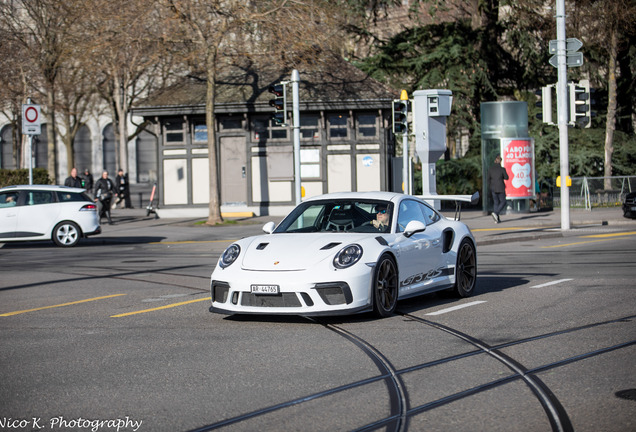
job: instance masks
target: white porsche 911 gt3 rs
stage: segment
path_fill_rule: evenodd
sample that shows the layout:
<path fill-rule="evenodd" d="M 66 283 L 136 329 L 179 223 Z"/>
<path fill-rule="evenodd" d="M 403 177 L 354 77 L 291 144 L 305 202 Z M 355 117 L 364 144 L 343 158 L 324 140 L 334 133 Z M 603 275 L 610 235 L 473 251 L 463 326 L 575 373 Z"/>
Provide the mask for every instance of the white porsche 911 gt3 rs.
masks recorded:
<path fill-rule="evenodd" d="M 466 195 L 417 197 L 391 192 L 353 192 L 322 195 L 305 200 L 276 226 L 271 222 L 262 227 L 266 234 L 242 239 L 230 245 L 221 256 L 211 277 L 212 312 L 231 314 L 334 315 L 370 311 L 383 318 L 394 313 L 398 300 L 439 290 L 452 289 L 461 297 L 471 296 L 476 282 L 477 257 L 474 237 L 465 223 L 445 218 L 422 199 L 451 200 L 468 202 L 477 200 L 478 195 Z"/>

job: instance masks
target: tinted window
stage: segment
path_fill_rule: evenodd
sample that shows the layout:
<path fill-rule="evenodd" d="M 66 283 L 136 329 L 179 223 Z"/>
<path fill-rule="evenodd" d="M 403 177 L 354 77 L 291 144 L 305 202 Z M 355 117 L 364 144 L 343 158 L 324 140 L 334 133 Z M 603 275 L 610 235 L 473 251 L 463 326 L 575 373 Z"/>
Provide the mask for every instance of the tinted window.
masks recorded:
<path fill-rule="evenodd" d="M 0 208 L 13 207 L 17 205 L 18 193 L 13 191 L 12 192 L 8 192 L 0 193 Z"/>
<path fill-rule="evenodd" d="M 422 204 L 419 205 L 421 205 L 423 214 L 424 214 L 427 225 L 429 225 L 439 220 L 440 219 L 440 215 L 433 209 L 426 205 Z"/>
<path fill-rule="evenodd" d="M 400 203 L 400 208 L 398 218 L 398 232 L 403 232 L 408 223 L 414 220 L 420 221 L 426 225 L 429 225 L 439 220 L 440 218 L 439 214 L 434 210 L 425 204 L 411 200 L 405 200 Z"/>
<path fill-rule="evenodd" d="M 52 191 L 27 191 L 26 194 L 27 194 L 26 205 L 34 205 L 49 204 L 55 202 L 54 197 Z"/>
<path fill-rule="evenodd" d="M 86 201 L 91 202 L 91 199 L 84 193 L 74 193 L 58 191 L 57 193 L 56 191 L 58 202 L 81 202 Z"/>

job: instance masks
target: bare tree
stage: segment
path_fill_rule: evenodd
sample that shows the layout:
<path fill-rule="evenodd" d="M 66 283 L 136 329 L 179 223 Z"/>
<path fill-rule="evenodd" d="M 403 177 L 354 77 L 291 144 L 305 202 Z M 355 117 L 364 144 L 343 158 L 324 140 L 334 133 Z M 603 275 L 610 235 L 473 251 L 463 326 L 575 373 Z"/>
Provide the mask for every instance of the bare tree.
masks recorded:
<path fill-rule="evenodd" d="M 579 28 L 579 32 L 585 35 L 584 39 L 600 49 L 607 63 L 600 69 L 605 71 L 608 92 L 607 113 L 605 128 L 604 153 L 604 163 L 605 189 L 611 189 L 611 179 L 607 178 L 611 176 L 613 167 L 612 160 L 614 149 L 614 134 L 616 127 L 617 107 L 618 103 L 617 92 L 617 81 L 619 70 L 618 53 L 622 45 L 629 43 L 631 37 L 636 31 L 636 3 L 632 0 L 614 0 L 607 2 L 603 2 L 592 0 L 578 0 L 574 3 L 576 7 L 574 16 L 575 26 Z"/>
<path fill-rule="evenodd" d="M 92 73 L 99 95 L 110 107 L 114 126 L 117 166 L 128 173 L 128 141 L 142 131 L 145 124 L 138 125 L 135 131 L 129 135 L 127 119 L 132 105 L 139 97 L 147 94 L 165 81 L 166 75 L 164 71 L 170 60 L 165 42 L 171 36 L 170 21 L 162 21 L 154 4 L 141 0 L 115 0 L 104 3 L 98 0 L 86 0 L 81 3 L 85 11 L 80 26 L 81 44 L 84 52 L 81 58 L 84 67 Z"/>
<path fill-rule="evenodd" d="M 29 86 L 27 84 L 28 77 L 25 71 L 28 70 L 28 64 L 24 62 L 25 54 L 21 51 L 21 47 L 13 41 L 10 35 L 6 34 L 6 29 L 0 26 L 0 57 L 7 59 L 12 59 L 12 61 L 5 61 L 0 63 L 0 112 L 9 120 L 12 127 L 12 162 L 4 161 L 5 166 L 21 166 L 20 159 L 21 148 L 20 144 L 22 140 L 21 127 L 21 105 L 26 101 Z"/>
<path fill-rule="evenodd" d="M 21 52 L 28 56 L 28 60 L 33 69 L 27 73 L 27 79 L 33 92 L 39 91 L 44 99 L 42 105 L 47 118 L 47 123 L 52 126 L 47 128 L 48 152 L 48 167 L 49 175 L 53 178 L 57 178 L 57 152 L 55 140 L 55 134 L 56 86 L 59 69 L 68 56 L 70 46 L 68 37 L 69 29 L 73 23 L 75 16 L 72 9 L 67 7 L 67 3 L 56 0 L 40 0 L 36 1 L 17 0 L 10 2 L 0 2 L 0 24 L 12 41 L 20 47 Z"/>
<path fill-rule="evenodd" d="M 171 15 L 181 23 L 192 55 L 203 64 L 206 83 L 206 123 L 208 134 L 208 148 L 210 185 L 209 214 L 207 224 L 212 225 L 222 222 L 218 175 L 218 159 L 214 110 L 219 72 L 227 65 L 245 56 L 256 55 L 266 52 L 273 46 L 280 54 L 281 67 L 286 62 L 290 63 L 302 61 L 305 53 L 314 49 L 327 39 L 331 27 L 326 23 L 333 13 L 325 13 L 330 5 L 333 9 L 335 2 L 322 1 L 274 0 L 244 1 L 212 0 L 201 2 L 190 0 L 161 0 Z"/>

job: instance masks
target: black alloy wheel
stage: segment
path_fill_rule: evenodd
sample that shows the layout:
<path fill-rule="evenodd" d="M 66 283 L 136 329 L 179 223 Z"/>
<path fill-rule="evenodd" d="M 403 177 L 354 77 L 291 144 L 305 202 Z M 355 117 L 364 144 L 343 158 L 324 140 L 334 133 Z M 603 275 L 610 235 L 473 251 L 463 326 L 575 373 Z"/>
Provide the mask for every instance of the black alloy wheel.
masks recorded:
<path fill-rule="evenodd" d="M 460 245 L 457 256 L 456 273 L 455 272 L 456 280 L 454 290 L 457 295 L 461 297 L 467 297 L 471 295 L 476 284 L 477 274 L 477 260 L 475 247 L 471 241 L 465 238 Z"/>
<path fill-rule="evenodd" d="M 387 255 L 383 255 L 378 262 L 375 268 L 375 272 L 373 282 L 373 307 L 375 315 L 382 318 L 390 316 L 394 313 L 397 305 L 398 291 L 398 274 L 397 267 L 394 260 Z"/>

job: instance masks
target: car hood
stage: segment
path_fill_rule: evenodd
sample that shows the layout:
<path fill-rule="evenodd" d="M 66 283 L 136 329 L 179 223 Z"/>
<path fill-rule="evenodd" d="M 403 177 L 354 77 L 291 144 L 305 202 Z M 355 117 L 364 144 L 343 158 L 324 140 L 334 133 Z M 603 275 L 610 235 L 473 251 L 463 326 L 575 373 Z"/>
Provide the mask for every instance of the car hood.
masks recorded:
<path fill-rule="evenodd" d="M 334 255 L 344 247 L 352 243 L 358 243 L 370 237 L 368 235 L 344 234 L 327 233 L 329 234 L 273 234 L 255 237 L 250 239 L 241 246 L 246 249 L 243 254 L 242 265 L 243 270 L 262 271 L 297 271 L 311 268 L 323 261 L 333 259 Z"/>

